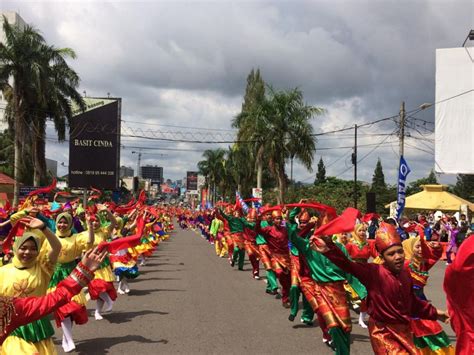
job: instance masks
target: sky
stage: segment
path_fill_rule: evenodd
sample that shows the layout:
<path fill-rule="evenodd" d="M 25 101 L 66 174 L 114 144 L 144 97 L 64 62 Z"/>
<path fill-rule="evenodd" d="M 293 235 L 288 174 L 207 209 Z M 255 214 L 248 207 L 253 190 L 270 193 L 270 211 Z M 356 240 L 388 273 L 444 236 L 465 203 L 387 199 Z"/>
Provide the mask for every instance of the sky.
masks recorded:
<path fill-rule="evenodd" d="M 1 11 L 17 11 L 25 21 L 40 30 L 49 44 L 74 49 L 78 58 L 68 61 L 81 77 L 80 92 L 88 96 L 122 97 L 122 133 L 162 137 L 167 131 L 167 137 L 232 141 L 231 120 L 240 112 L 247 76 L 251 70 L 259 68 L 266 83 L 279 91 L 298 87 L 303 92 L 306 103 L 326 109 L 326 114 L 312 118 L 315 133 L 337 130 L 397 115 L 404 100 L 407 111 L 415 111 L 422 103 L 433 103 L 435 96 L 435 49 L 460 47 L 473 25 L 474 3 L 470 1 L 362 1 L 356 0 L 306 1 L 47 1 L 1 1 Z M 204 149 L 227 148 L 229 144 L 178 143 L 122 137 L 121 164 L 136 169 L 138 147 L 156 147 L 162 150 L 143 150 L 141 165 L 163 165 L 165 178 L 180 179 L 195 169 Z M 358 179 L 370 183 L 378 157 L 382 163 L 387 183 L 395 185 L 399 155 L 396 119 L 362 127 L 358 131 Z M 354 143 L 354 130 L 318 136 L 312 173 L 295 161 L 293 177 L 296 181 L 313 182 L 319 159 L 323 158 L 328 175 L 352 180 L 351 154 Z M 434 165 L 434 111 L 432 107 L 409 116 L 404 156 L 412 170 L 407 182 L 427 176 Z M 59 161 L 58 174 L 67 174 L 68 143 L 57 143 L 53 127 L 49 125 L 46 156 Z M 442 183 L 455 183 L 454 175 L 438 175 Z"/>

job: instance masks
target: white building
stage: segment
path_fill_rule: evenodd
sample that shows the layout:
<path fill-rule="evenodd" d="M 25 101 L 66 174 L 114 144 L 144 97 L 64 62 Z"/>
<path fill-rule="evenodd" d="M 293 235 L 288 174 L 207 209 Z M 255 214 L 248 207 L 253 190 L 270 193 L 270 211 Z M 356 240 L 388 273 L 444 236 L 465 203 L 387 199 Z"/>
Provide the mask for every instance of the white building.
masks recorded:
<path fill-rule="evenodd" d="M 18 13 L 9 11 L 0 11 L 0 41 L 2 44 L 5 40 L 5 35 L 3 31 L 3 17 L 4 15 L 9 23 L 15 26 L 20 26 L 18 27 L 23 28 L 26 26 L 26 22 L 20 17 Z M 0 92 L 0 132 L 7 128 L 7 124 L 4 120 L 4 114 L 5 108 L 7 104 L 6 100 L 4 98 L 3 92 Z"/>

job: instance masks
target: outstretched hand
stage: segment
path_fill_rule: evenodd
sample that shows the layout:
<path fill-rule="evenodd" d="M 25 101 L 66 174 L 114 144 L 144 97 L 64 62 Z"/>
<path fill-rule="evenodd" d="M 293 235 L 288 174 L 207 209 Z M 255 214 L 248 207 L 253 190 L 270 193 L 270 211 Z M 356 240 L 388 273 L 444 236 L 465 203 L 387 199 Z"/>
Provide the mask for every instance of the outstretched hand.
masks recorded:
<path fill-rule="evenodd" d="M 447 324 L 450 322 L 450 318 L 448 312 L 437 309 L 437 319 Z"/>
<path fill-rule="evenodd" d="M 314 235 L 309 239 L 311 248 L 316 251 L 322 253 L 329 251 L 328 242 L 329 244 L 329 242 L 326 236 L 318 236 Z"/>
<path fill-rule="evenodd" d="M 27 217 L 23 217 L 20 221 L 22 223 L 27 227 L 31 229 L 41 229 L 45 226 L 44 222 L 37 218 L 32 217 L 30 216 L 25 216 Z"/>
<path fill-rule="evenodd" d="M 105 258 L 107 254 L 107 250 L 99 251 L 98 247 L 93 248 L 95 249 L 91 249 L 87 251 L 86 252 L 81 260 L 84 265 L 92 271 L 96 271 L 99 267 Z"/>

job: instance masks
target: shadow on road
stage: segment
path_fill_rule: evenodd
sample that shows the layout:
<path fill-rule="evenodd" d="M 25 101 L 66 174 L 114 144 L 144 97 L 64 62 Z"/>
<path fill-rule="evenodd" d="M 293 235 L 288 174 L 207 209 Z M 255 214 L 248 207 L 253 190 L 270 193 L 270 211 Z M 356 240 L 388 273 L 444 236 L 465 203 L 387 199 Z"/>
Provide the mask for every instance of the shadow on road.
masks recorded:
<path fill-rule="evenodd" d="M 166 315 L 170 313 L 168 312 L 157 311 L 147 310 L 142 310 L 144 311 L 128 312 L 116 312 L 109 314 L 105 314 L 104 317 L 109 323 L 118 324 L 128 322 L 137 317 L 145 315 L 153 314 Z"/>
<path fill-rule="evenodd" d="M 158 277 L 155 277 L 151 278 L 139 278 L 130 283 L 133 283 L 143 281 L 157 280 L 168 281 L 176 281 L 183 280 L 180 278 L 174 278 Z"/>
<path fill-rule="evenodd" d="M 132 342 L 136 342 L 150 344 L 156 344 L 158 343 L 167 344 L 168 340 L 164 339 L 158 340 L 154 340 L 148 339 L 142 336 L 136 335 L 128 335 L 130 336 L 110 337 L 111 338 L 104 337 L 100 337 L 83 341 L 78 342 L 76 343 L 77 349 L 77 353 L 81 355 L 100 354 L 106 354 L 110 353 L 110 348 L 116 345 L 124 343 Z"/>
<path fill-rule="evenodd" d="M 146 290 L 133 289 L 130 291 L 130 295 L 134 296 L 139 295 L 137 296 L 144 295 L 148 295 L 155 292 L 164 292 L 162 291 L 169 292 L 184 292 L 187 290 L 181 289 L 161 289 L 157 288 L 159 289 L 144 289 Z"/>
<path fill-rule="evenodd" d="M 370 342 L 370 336 L 368 335 L 356 334 L 352 333 L 350 337 L 350 342 L 351 344 L 355 342 Z"/>

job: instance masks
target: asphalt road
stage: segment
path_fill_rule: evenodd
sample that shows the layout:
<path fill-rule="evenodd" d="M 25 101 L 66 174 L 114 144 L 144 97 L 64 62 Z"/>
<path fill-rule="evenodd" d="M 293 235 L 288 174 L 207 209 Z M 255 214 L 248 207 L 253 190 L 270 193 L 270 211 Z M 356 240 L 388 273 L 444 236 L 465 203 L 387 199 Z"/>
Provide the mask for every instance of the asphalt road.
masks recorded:
<path fill-rule="evenodd" d="M 156 253 L 141 270 L 141 276 L 130 283 L 132 289 L 129 295 L 119 296 L 112 313 L 104 315 L 104 320 L 96 322 L 92 316 L 86 325 L 73 327 L 76 344 L 75 354 L 239 354 L 247 352 L 255 354 L 286 354 L 290 352 L 304 354 L 329 354 L 333 352 L 322 343 L 321 331 L 316 323 L 311 327 L 301 324 L 298 317 L 293 323 L 288 321 L 289 310 L 283 308 L 280 301 L 265 293 L 265 280 L 256 281 L 251 276 L 251 267 L 247 262 L 243 271 L 231 268 L 226 259 L 216 257 L 211 245 L 193 231 L 183 231 L 178 228 L 168 241 L 161 243 Z M 445 307 L 445 298 L 441 287 L 445 266 L 441 261 L 433 269 L 426 294 L 436 306 Z M 353 323 L 351 354 L 371 354 L 368 332 L 357 325 L 357 315 L 353 313 Z M 60 344 L 61 332 L 57 330 L 56 341 L 58 352 L 63 354 Z M 454 335 L 450 327 L 446 326 L 449 336 Z M 91 301 L 89 307 L 92 315 L 94 305 Z"/>

